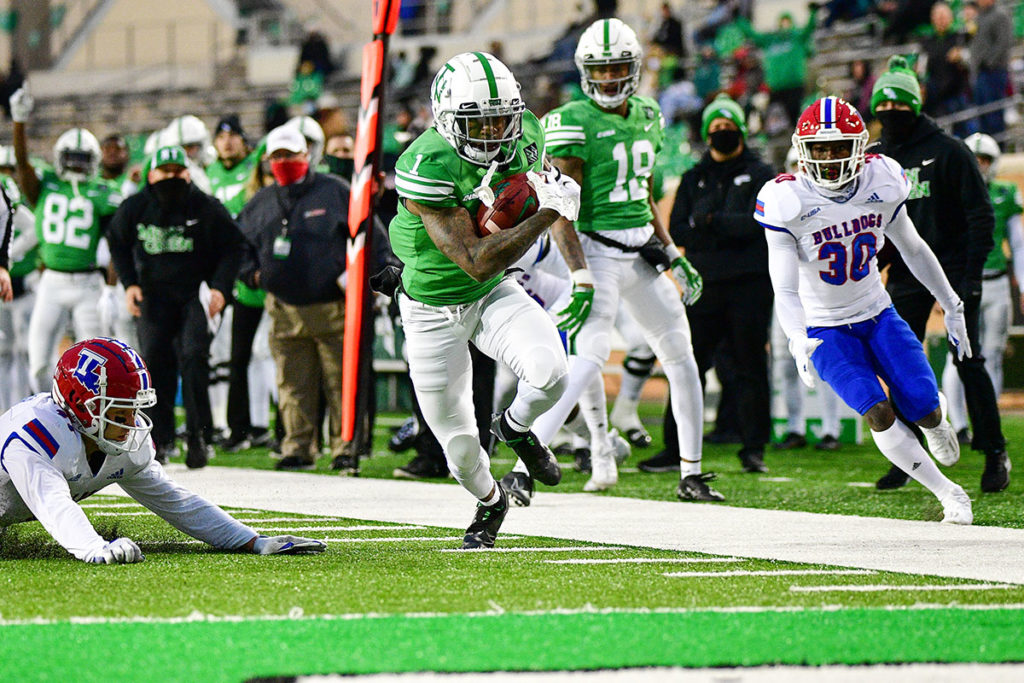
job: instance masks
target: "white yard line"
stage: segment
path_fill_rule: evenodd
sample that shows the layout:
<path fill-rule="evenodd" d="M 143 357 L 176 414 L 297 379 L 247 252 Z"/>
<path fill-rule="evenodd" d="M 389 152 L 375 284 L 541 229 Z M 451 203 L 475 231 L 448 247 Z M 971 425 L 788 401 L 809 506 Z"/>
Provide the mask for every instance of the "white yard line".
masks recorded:
<path fill-rule="evenodd" d="M 890 591 L 899 592 L 948 591 L 977 591 L 1000 590 L 1018 588 L 1019 586 L 1003 584 L 976 584 L 948 585 L 860 585 L 804 586 L 793 585 L 788 589 L 792 592 L 886 592 Z"/>
<path fill-rule="evenodd" d="M 543 563 L 554 564 L 583 565 L 624 564 L 658 564 L 671 563 L 675 564 L 704 563 L 725 563 L 746 561 L 742 558 L 730 557 L 709 557 L 707 558 L 582 558 L 576 558 L 552 560 L 544 560 Z"/>
<path fill-rule="evenodd" d="M 136 516 L 154 515 L 155 514 L 147 510 L 137 511 L 109 512 L 93 512 L 89 510 L 90 516 L 97 517 L 113 517 Z"/>
<path fill-rule="evenodd" d="M 529 508 L 512 508 L 497 540 L 500 547 L 510 533 L 612 545 L 638 546 L 716 555 L 766 559 L 980 580 L 988 582 L 1024 584 L 1024 563 L 1011 559 L 1024 557 L 1024 529 L 947 525 L 930 522 L 741 508 L 729 506 L 619 498 L 609 494 L 561 494 L 542 487 Z M 361 520 L 446 527 L 461 533 L 472 517 L 475 499 L 459 487 L 443 484 L 215 467 L 191 470 L 176 464 L 167 469 L 171 477 L 189 489 L 221 505 L 299 515 L 338 516 Z M 937 520 L 942 513 L 937 502 L 932 510 L 923 511 Z M 718 480 L 726 494 L 729 476 Z M 976 512 L 986 503 L 985 497 L 975 502 Z M 863 496 L 888 495 L 864 490 Z M 108 491 L 117 494 L 121 489 L 112 486 Z"/>
<path fill-rule="evenodd" d="M 616 551 L 623 550 L 623 547 L 613 546 L 566 546 L 564 547 L 500 547 L 477 549 L 481 552 L 490 553 L 519 553 L 542 552 L 579 552 L 602 551 Z M 446 548 L 444 549 L 439 549 L 438 552 L 464 552 L 460 549 Z"/>
<path fill-rule="evenodd" d="M 258 518 L 244 518 L 235 516 L 236 520 L 246 524 L 269 523 L 279 523 L 283 522 L 296 523 L 322 522 L 327 523 L 337 523 L 343 520 L 336 518 L 302 517 L 280 517 Z"/>
<path fill-rule="evenodd" d="M 283 532 L 334 531 L 378 531 L 401 530 L 412 530 L 423 529 L 424 527 L 420 525 L 350 525 L 344 526 L 340 525 L 328 526 L 310 526 L 288 527 L 274 526 L 264 527 L 253 524 L 255 528 L 261 531 L 278 533 Z M 263 521 L 261 520 L 252 520 L 253 523 Z"/>
<path fill-rule="evenodd" d="M 753 577 L 819 575 L 872 575 L 878 573 L 872 570 L 855 569 L 851 570 L 842 569 L 832 570 L 798 569 L 794 570 L 734 570 L 717 572 L 713 571 L 699 572 L 665 572 L 663 576 L 673 578 L 722 577 Z"/>
<path fill-rule="evenodd" d="M 463 536 L 437 536 L 429 537 L 425 536 L 423 537 L 379 537 L 357 538 L 346 537 L 344 538 L 328 538 L 318 539 L 330 543 L 330 542 L 345 543 L 376 543 L 399 542 L 435 542 L 439 541 L 456 542 L 461 543 Z"/>
<path fill-rule="evenodd" d="M 88 509 L 111 508 L 117 509 L 118 508 L 140 508 L 144 507 L 137 503 L 92 503 L 85 502 L 80 503 L 81 507 Z"/>

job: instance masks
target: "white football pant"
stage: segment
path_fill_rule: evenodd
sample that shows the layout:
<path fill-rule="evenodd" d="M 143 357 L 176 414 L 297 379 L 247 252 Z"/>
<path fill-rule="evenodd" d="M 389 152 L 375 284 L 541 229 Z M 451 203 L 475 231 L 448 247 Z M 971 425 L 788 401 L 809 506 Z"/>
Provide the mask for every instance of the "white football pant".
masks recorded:
<path fill-rule="evenodd" d="M 28 328 L 35 297 L 34 293 L 29 291 L 10 302 L 0 302 L 0 413 L 2 413 L 32 393 L 29 375 L 28 350 Z"/>
<path fill-rule="evenodd" d="M 28 335 L 30 380 L 33 384 L 33 392 L 45 392 L 51 389 L 53 368 L 57 358 L 57 349 L 65 328 L 64 321 L 66 316 L 70 315 L 73 327 L 75 342 L 99 336 L 101 331 L 98 303 L 102 294 L 104 279 L 99 271 L 67 273 L 46 269 L 41 275 L 36 292 L 36 299 L 31 316 Z"/>

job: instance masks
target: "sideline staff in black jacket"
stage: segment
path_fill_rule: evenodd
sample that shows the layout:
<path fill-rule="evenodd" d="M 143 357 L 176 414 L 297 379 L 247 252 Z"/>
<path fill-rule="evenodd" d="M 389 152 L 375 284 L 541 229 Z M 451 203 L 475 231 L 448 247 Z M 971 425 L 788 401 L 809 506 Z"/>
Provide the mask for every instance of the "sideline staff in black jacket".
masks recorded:
<path fill-rule="evenodd" d="M 982 268 L 993 246 L 994 216 L 989 194 L 974 157 L 964 143 L 941 130 L 931 118 L 920 113 L 921 97 L 916 74 L 897 56 L 874 85 L 871 106 L 883 127 L 880 143 L 868 151 L 888 155 L 902 165 L 912 186 L 906 208 L 918 231 L 936 255 L 948 279 L 963 301 L 968 335 L 974 355 L 960 360 L 954 351 L 954 362 L 962 382 L 974 435 L 971 447 L 986 454 L 986 463 L 981 482 L 982 491 L 993 492 L 1007 488 L 1009 465 L 994 386 L 984 366 L 979 333 Z M 878 264 L 891 260 L 887 286 L 897 312 L 922 341 L 935 299 L 909 272 L 895 250 L 883 249 Z M 896 488 L 906 483 L 909 477 L 895 466 L 875 484 L 881 489 Z"/>
<path fill-rule="evenodd" d="M 129 312 L 138 319 L 139 349 L 150 370 L 158 400 L 152 411 L 154 439 L 161 462 L 173 453 L 175 429 L 173 410 L 180 368 L 188 434 L 187 467 L 205 467 L 209 456 L 212 421 L 208 390 L 209 378 L 208 360 L 211 337 L 207 316 L 218 316 L 225 306 L 225 292 L 230 292 L 241 261 L 243 238 L 237 225 L 220 202 L 192 185 L 183 147 L 165 145 L 154 154 L 147 186 L 123 202 L 114 216 L 107 233 L 114 268 L 125 287 Z M 211 290 L 208 308 L 204 311 L 199 299 L 200 284 L 205 281 Z"/>

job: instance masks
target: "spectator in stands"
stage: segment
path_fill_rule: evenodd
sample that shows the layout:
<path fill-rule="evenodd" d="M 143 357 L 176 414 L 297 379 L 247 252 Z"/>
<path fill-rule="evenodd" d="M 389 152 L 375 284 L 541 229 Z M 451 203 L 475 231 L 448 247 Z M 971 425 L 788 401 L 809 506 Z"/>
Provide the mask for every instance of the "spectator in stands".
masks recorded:
<path fill-rule="evenodd" d="M 961 111 L 968 106 L 968 94 L 970 90 L 970 71 L 965 59 L 964 49 L 966 42 L 965 36 L 953 28 L 953 12 L 945 2 L 937 2 L 931 9 L 931 26 L 934 33 L 922 42 L 921 50 L 926 59 L 925 97 L 922 110 L 933 118 Z M 963 138 L 971 132 L 963 122 L 955 126 L 954 133 Z"/>
<path fill-rule="evenodd" d="M 300 73 L 304 64 L 310 64 L 313 72 L 319 75 L 322 82 L 326 81 L 336 68 L 331 57 L 329 44 L 323 34 L 318 31 L 314 30 L 308 33 L 300 48 L 300 52 L 296 68 L 296 76 Z"/>
<path fill-rule="evenodd" d="M 687 58 L 687 52 L 684 37 L 684 27 L 682 21 L 673 15 L 670 3 L 664 2 L 661 7 L 661 21 L 655 31 L 651 42 L 660 47 L 667 55 L 672 55 L 681 60 Z"/>
<path fill-rule="evenodd" d="M 929 23 L 931 9 L 937 0 L 899 0 L 894 3 L 880 3 L 880 6 L 888 10 L 885 15 L 888 20 L 888 24 L 883 32 L 883 40 L 894 42 L 898 44 L 906 41 L 911 35 L 920 30 Z"/>
<path fill-rule="evenodd" d="M 801 113 L 805 90 L 807 62 L 813 50 L 812 39 L 819 5 L 811 4 L 808 21 L 801 29 L 796 29 L 792 14 L 783 11 L 779 16 L 777 31 L 763 33 L 755 31 L 748 20 L 742 19 L 736 22 L 747 38 L 764 52 L 765 80 L 771 93 L 771 102 L 779 102 L 785 109 L 790 125 L 794 125 Z"/>
<path fill-rule="evenodd" d="M 852 84 L 850 88 L 844 95 L 844 99 L 854 105 L 862 115 L 866 123 L 872 120 L 870 113 L 870 101 L 873 88 L 876 78 L 872 72 L 871 61 L 866 59 L 854 59 L 849 66 L 849 74 Z"/>
<path fill-rule="evenodd" d="M 865 17 L 872 8 L 874 4 L 873 0 L 828 0 L 824 2 L 815 3 L 827 11 L 828 15 L 821 25 L 825 28 L 829 28 L 837 21 L 853 21 Z"/>
<path fill-rule="evenodd" d="M 713 43 L 720 29 L 734 20 L 737 16 L 737 0 L 717 0 L 716 6 L 709 12 L 700 26 L 694 33 L 694 43 L 701 46 Z"/>
<path fill-rule="evenodd" d="M 1013 46 L 1013 24 L 1007 12 L 997 5 L 995 0 L 978 0 L 979 11 L 976 34 L 970 43 L 971 62 L 975 75 L 974 101 L 978 107 L 1008 97 L 1009 85 L 1009 63 L 1010 51 Z M 998 139 L 1005 129 L 1004 111 L 1002 109 L 979 116 L 979 131 Z"/>
<path fill-rule="evenodd" d="M 180 369 L 188 435 L 187 467 L 204 468 L 211 454 L 212 419 L 208 389 L 210 342 L 240 264 L 243 239 L 237 225 L 220 202 L 191 184 L 185 150 L 178 146 L 164 146 L 155 151 L 144 189 L 123 202 L 112 219 L 107 235 L 117 276 L 125 286 L 128 311 L 138 319 L 139 350 L 152 372 L 157 401 L 152 413 L 157 459 L 163 463 L 173 451 L 175 431 L 174 407 Z M 208 291 L 209 299 L 205 303 L 203 291 Z"/>

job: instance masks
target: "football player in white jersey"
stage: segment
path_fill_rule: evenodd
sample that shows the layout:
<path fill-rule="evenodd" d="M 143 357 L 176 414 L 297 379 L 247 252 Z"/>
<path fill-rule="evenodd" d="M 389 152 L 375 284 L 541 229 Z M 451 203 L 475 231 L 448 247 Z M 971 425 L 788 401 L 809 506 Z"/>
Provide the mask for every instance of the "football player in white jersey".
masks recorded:
<path fill-rule="evenodd" d="M 321 552 L 327 547 L 322 541 L 292 536 L 265 537 L 231 517 L 219 507 L 174 483 L 154 459 L 154 446 L 149 434 L 153 423 L 141 410 L 155 404 L 156 396 L 146 365 L 134 349 L 119 340 L 98 337 L 74 344 L 60 357 L 54 375 L 52 393 L 41 393 L 24 400 L 0 416 L 0 527 L 37 519 L 54 539 L 78 559 L 95 564 L 136 563 L 145 558 L 133 540 L 123 537 L 108 541 L 97 534 L 78 502 L 116 482 L 134 499 L 184 533 L 219 548 L 266 554 Z"/>
<path fill-rule="evenodd" d="M 921 345 L 905 321 L 896 314 L 878 271 L 876 257 L 887 236 L 899 250 L 914 275 L 942 304 L 948 335 L 962 357 L 971 355 L 962 303 L 945 276 L 937 259 L 917 232 L 904 207 L 911 188 L 900 166 L 887 156 L 864 154 L 868 134 L 858 110 L 841 98 L 825 96 L 808 107 L 799 120 L 793 137 L 800 163 L 798 174 L 783 174 L 763 186 L 756 203 L 755 219 L 765 227 L 777 313 L 802 380 L 813 385 L 812 366 L 849 406 L 865 417 L 880 452 L 937 496 L 944 509 L 943 523 L 970 524 L 973 520 L 971 502 L 964 490 L 940 472 L 909 428 L 898 420 L 878 378 L 882 378 L 906 415 L 922 429 L 933 458 L 948 467 L 959 460 L 959 443 L 946 415 L 946 406 Z"/>

